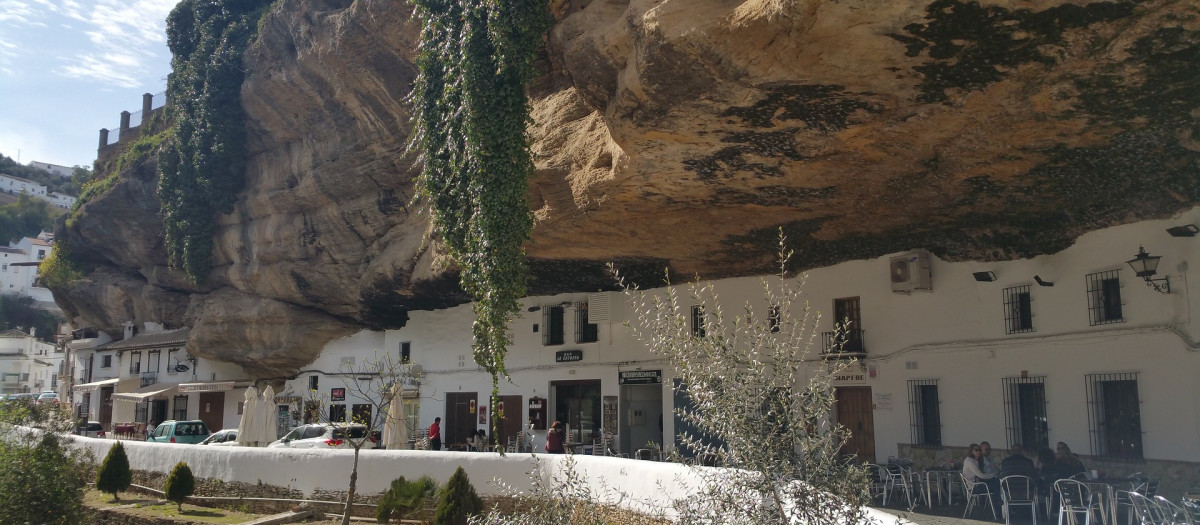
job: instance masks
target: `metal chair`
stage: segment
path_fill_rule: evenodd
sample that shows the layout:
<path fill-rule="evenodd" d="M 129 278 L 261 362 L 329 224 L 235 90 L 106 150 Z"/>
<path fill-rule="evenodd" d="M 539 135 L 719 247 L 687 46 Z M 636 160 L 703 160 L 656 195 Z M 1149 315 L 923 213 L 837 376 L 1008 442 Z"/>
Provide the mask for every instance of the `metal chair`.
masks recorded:
<path fill-rule="evenodd" d="M 1131 506 L 1131 516 L 1136 516 L 1137 522 L 1141 525 L 1161 525 L 1163 521 L 1162 511 L 1154 500 L 1143 495 L 1135 491 L 1130 491 L 1128 494 Z"/>
<path fill-rule="evenodd" d="M 963 518 L 967 517 L 976 504 L 978 500 L 982 498 L 993 515 L 993 519 L 998 519 L 995 512 L 995 509 L 991 502 L 992 495 L 989 488 L 985 483 L 979 482 L 970 482 L 965 475 L 960 474 L 967 503 L 966 507 L 964 511 Z M 977 493 L 977 489 L 983 490 Z"/>
<path fill-rule="evenodd" d="M 1093 499 L 1089 488 L 1084 484 L 1074 479 L 1063 479 L 1054 482 L 1054 491 L 1059 495 L 1059 512 L 1058 525 L 1062 525 L 1065 516 L 1069 525 L 1075 525 L 1075 515 L 1082 513 L 1085 517 L 1085 525 L 1091 525 L 1091 504 Z"/>
<path fill-rule="evenodd" d="M 887 502 L 889 490 L 889 479 L 887 470 L 884 466 L 877 464 L 868 464 L 866 465 L 870 486 L 869 484 L 870 495 L 872 499 L 879 498 L 883 506 L 887 506 Z"/>
<path fill-rule="evenodd" d="M 660 461 L 660 456 L 657 450 L 648 448 L 643 448 L 636 451 L 634 459 L 645 460 Z"/>
<path fill-rule="evenodd" d="M 1164 497 L 1156 495 L 1153 500 L 1158 506 L 1165 525 L 1195 525 L 1192 517 L 1187 511 Z"/>
<path fill-rule="evenodd" d="M 1011 514 L 1010 507 L 1028 506 L 1031 510 L 1033 525 L 1037 525 L 1037 507 L 1039 495 L 1035 481 L 1027 476 L 1014 475 L 1001 478 L 1002 511 L 1006 525 L 1011 522 Z"/>
<path fill-rule="evenodd" d="M 900 465 L 895 463 L 889 463 L 885 467 L 888 477 L 888 491 L 894 493 L 902 490 L 910 508 L 914 506 L 913 501 L 913 492 L 916 488 L 914 485 L 911 472 Z"/>

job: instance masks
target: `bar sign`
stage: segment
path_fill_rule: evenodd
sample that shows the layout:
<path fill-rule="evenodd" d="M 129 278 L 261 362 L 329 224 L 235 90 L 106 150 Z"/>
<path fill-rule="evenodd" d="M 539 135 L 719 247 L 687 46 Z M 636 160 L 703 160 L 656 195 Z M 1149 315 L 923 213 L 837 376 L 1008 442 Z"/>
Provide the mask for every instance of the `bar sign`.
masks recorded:
<path fill-rule="evenodd" d="M 581 361 L 583 356 L 582 350 L 566 350 L 564 351 L 557 351 L 555 354 L 555 362 L 574 362 Z"/>
<path fill-rule="evenodd" d="M 662 383 L 662 370 L 638 370 L 636 371 L 625 371 L 619 372 L 619 385 L 636 384 L 657 384 Z"/>

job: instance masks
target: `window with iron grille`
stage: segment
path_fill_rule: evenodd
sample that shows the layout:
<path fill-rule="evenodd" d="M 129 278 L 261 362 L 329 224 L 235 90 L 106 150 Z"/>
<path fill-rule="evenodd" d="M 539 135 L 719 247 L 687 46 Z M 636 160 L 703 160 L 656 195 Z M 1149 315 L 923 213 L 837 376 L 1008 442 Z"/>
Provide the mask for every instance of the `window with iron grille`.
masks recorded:
<path fill-rule="evenodd" d="M 339 423 L 346 422 L 346 414 L 347 412 L 345 404 L 331 404 L 329 410 L 329 421 L 333 423 Z"/>
<path fill-rule="evenodd" d="M 319 376 L 315 375 L 311 375 L 309 378 L 309 390 L 314 390 L 312 391 L 318 390 L 319 382 Z"/>
<path fill-rule="evenodd" d="M 598 325 L 594 323 L 590 323 L 588 303 L 583 301 L 578 308 L 575 333 L 575 343 L 581 343 L 598 342 Z"/>
<path fill-rule="evenodd" d="M 940 447 L 942 443 L 940 413 L 940 402 L 938 390 L 938 380 L 908 380 L 910 399 L 910 413 L 911 417 L 912 445 L 920 447 Z"/>
<path fill-rule="evenodd" d="M 112 365 L 112 355 L 102 355 L 101 358 L 101 368 L 110 368 Z"/>
<path fill-rule="evenodd" d="M 1143 458 L 1142 447 L 1142 435 L 1137 376 L 1136 372 L 1095 374 L 1086 375 L 1085 379 L 1092 450 L 1093 455 L 1114 459 L 1139 460 Z"/>
<path fill-rule="evenodd" d="M 1119 270 L 1109 270 L 1086 275 L 1090 326 L 1097 325 L 1124 322 L 1120 288 Z"/>
<path fill-rule="evenodd" d="M 185 396 L 174 396 L 172 418 L 177 421 L 187 420 L 187 412 L 188 396 L 184 395 Z"/>
<path fill-rule="evenodd" d="M 1045 376 L 1037 377 L 1010 377 L 1002 379 L 1006 426 L 1009 449 L 1015 444 L 1021 444 L 1027 451 L 1035 451 L 1049 447 L 1045 387 Z"/>
<path fill-rule="evenodd" d="M 1033 332 L 1030 285 L 1022 285 L 1003 289 L 1005 325 L 1006 334 Z"/>
<path fill-rule="evenodd" d="M 705 316 L 704 307 L 701 305 L 695 305 L 691 307 L 691 322 L 692 336 L 702 338 L 706 336 L 705 322 Z"/>
<path fill-rule="evenodd" d="M 400 361 L 403 365 L 411 362 L 411 342 L 401 342 L 400 345 Z"/>
<path fill-rule="evenodd" d="M 542 331 L 543 345 L 547 346 L 564 344 L 564 308 L 560 306 L 543 307 L 543 327 Z"/>
<path fill-rule="evenodd" d="M 140 373 L 141 367 L 141 352 L 130 352 L 130 363 L 129 374 L 136 374 Z"/>
<path fill-rule="evenodd" d="M 149 402 L 147 401 L 138 402 L 135 406 L 135 412 L 134 421 L 144 423 L 148 422 Z"/>

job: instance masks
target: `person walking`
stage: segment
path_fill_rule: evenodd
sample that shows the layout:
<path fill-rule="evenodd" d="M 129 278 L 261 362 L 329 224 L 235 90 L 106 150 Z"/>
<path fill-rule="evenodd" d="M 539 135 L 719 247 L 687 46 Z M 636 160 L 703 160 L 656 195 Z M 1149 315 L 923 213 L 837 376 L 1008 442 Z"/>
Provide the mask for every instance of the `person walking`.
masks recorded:
<path fill-rule="evenodd" d="M 442 441 L 440 425 L 441 419 L 440 417 L 435 417 L 435 422 L 429 427 L 429 435 L 431 450 L 440 451 L 442 446 Z"/>
<path fill-rule="evenodd" d="M 556 454 L 560 454 L 564 453 L 563 438 L 560 421 L 554 421 L 547 433 L 545 448 L 547 453 Z"/>

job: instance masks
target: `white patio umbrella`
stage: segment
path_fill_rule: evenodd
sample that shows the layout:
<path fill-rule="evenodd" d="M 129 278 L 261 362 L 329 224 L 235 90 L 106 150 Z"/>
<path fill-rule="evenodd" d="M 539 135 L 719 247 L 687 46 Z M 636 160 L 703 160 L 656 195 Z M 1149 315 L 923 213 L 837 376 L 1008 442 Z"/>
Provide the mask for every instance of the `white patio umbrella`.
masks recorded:
<path fill-rule="evenodd" d="M 251 386 L 246 389 L 244 396 L 244 402 L 242 414 L 238 428 L 238 436 L 237 440 L 240 446 L 258 446 L 258 441 L 257 428 L 258 420 L 261 416 L 258 411 L 259 401 L 259 393 L 256 386 Z"/>
<path fill-rule="evenodd" d="M 268 444 L 278 439 L 277 432 L 277 406 L 274 400 L 275 394 L 272 386 L 268 385 L 264 390 L 262 395 L 261 410 L 263 414 L 261 432 L 263 445 Z"/>
<path fill-rule="evenodd" d="M 409 433 L 401 388 L 396 388 L 394 392 L 393 398 L 388 408 L 388 413 L 384 428 L 384 432 L 383 439 L 385 448 L 389 450 L 403 449 L 407 444 L 409 437 Z"/>

